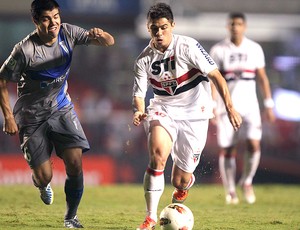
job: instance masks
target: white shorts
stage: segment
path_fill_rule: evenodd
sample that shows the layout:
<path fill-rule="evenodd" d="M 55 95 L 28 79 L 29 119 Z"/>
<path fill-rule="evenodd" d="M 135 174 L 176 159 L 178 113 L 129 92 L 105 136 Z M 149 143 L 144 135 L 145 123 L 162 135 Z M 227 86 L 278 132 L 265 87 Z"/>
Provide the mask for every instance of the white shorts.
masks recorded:
<path fill-rule="evenodd" d="M 154 120 L 158 120 L 170 135 L 172 139 L 173 143 L 171 154 L 174 164 L 184 171 L 189 173 L 193 173 L 200 161 L 201 154 L 205 146 L 207 138 L 209 119 L 201 120 L 173 120 L 166 112 L 162 111 L 157 111 L 151 110 L 148 115 L 147 120 L 148 121 L 144 123 L 147 136 L 149 132 L 150 121 Z"/>
<path fill-rule="evenodd" d="M 227 115 L 228 114 L 223 114 L 218 116 L 217 119 L 217 137 L 218 143 L 220 147 L 225 148 L 235 145 L 240 140 L 250 139 L 253 140 L 261 140 L 262 135 L 262 131 L 261 118 L 259 109 L 255 109 L 257 110 L 253 110 L 249 113 L 243 116 L 242 117 L 243 121 L 242 122 L 241 128 L 236 132 L 233 128 L 231 124 Z"/>

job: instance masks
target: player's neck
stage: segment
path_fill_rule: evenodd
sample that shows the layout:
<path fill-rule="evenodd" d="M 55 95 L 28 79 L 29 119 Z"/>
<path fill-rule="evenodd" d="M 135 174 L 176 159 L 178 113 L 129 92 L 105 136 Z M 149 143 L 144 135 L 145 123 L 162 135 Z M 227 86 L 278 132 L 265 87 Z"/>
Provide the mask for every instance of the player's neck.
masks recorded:
<path fill-rule="evenodd" d="M 239 38 L 231 38 L 231 42 L 235 45 L 238 46 L 242 43 L 243 37 Z"/>
<path fill-rule="evenodd" d="M 38 33 L 39 37 L 43 43 L 43 44 L 47 46 L 51 46 L 53 44 L 57 41 L 57 37 L 45 36 L 41 35 L 43 34 L 39 34 Z"/>

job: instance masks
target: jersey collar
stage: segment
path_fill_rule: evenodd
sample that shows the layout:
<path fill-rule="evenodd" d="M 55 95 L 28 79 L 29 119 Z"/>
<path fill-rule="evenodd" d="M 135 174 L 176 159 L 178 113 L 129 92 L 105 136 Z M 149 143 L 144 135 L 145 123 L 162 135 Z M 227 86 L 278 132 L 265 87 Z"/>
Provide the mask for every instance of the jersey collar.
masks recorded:
<path fill-rule="evenodd" d="M 161 54 L 162 54 L 164 53 L 160 51 L 155 48 L 152 42 L 152 38 L 149 43 L 149 47 L 155 52 Z M 165 52 L 173 49 L 174 43 L 174 35 L 172 35 L 172 39 L 171 42 Z"/>

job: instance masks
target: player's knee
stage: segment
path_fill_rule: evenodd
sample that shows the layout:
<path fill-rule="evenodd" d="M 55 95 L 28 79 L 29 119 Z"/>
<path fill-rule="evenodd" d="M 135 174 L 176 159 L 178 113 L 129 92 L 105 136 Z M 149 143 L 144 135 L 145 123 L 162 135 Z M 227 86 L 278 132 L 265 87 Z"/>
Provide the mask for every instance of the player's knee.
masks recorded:
<path fill-rule="evenodd" d="M 81 174 L 82 172 L 82 163 L 81 159 L 73 159 L 75 160 L 71 160 L 67 162 L 66 163 L 66 172 L 68 175 L 77 176 Z"/>
<path fill-rule="evenodd" d="M 150 164 L 151 168 L 158 169 L 164 169 L 166 165 L 167 161 L 168 158 L 159 152 L 154 153 L 156 154 L 152 154 L 152 156 L 150 158 Z"/>

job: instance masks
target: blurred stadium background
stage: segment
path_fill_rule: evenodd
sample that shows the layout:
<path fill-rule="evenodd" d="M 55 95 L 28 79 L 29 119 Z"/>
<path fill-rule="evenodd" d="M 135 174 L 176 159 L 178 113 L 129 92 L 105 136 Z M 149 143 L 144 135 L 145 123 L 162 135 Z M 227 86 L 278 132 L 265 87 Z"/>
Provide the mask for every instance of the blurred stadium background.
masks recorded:
<path fill-rule="evenodd" d="M 133 79 L 132 72 L 133 62 L 142 49 L 148 44 L 145 16 L 150 5 L 156 1 L 149 0 L 58 0 L 62 10 L 62 21 L 79 25 L 87 29 L 96 26 L 108 31 L 115 36 L 116 45 L 110 48 L 78 47 L 74 54 L 69 83 L 69 91 L 91 145 L 91 150 L 84 155 L 85 183 L 90 185 L 121 183 L 141 183 L 147 162 L 146 138 L 142 127 L 133 127 L 131 123 L 131 94 Z M 267 69 L 274 97 L 277 120 L 274 125 L 263 122 L 262 160 L 254 183 L 293 183 L 300 184 L 300 22 L 300 0 L 254 0 L 250 1 L 228 0 L 170 0 L 165 2 L 171 5 L 174 11 L 176 24 L 175 33 L 189 35 L 199 40 L 208 52 L 211 45 L 228 35 L 225 26 L 228 12 L 239 11 L 246 13 L 248 20 L 247 35 L 261 44 L 265 52 Z M 0 59 L 1 65 L 8 56 L 14 45 L 34 29 L 30 16 L 30 0 L 11 0 L 0 2 Z M 31 183 L 30 172 L 22 155 L 17 137 L 9 137 L 0 132 L 0 184 L 22 184 Z M 220 183 L 218 168 L 218 151 L 216 147 L 215 129 L 211 126 L 206 148 L 203 153 L 201 162 L 196 171 L 196 177 L 199 183 Z M 54 176 L 53 183 L 62 184 L 64 180 L 63 164 L 57 158 L 53 157 Z M 13 104 L 16 97 L 16 84 L 10 83 L 10 90 Z M 241 173 L 240 163 L 237 175 Z M 1 127 L 3 121 L 0 115 Z M 169 164 L 167 171 L 171 169 Z"/>

